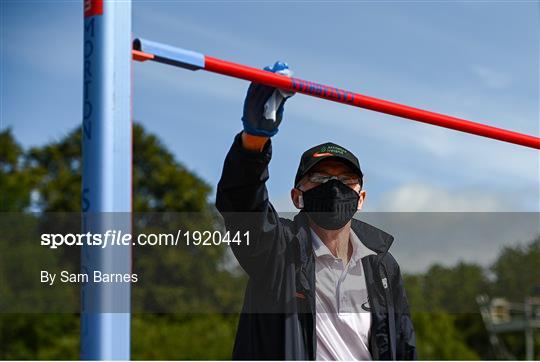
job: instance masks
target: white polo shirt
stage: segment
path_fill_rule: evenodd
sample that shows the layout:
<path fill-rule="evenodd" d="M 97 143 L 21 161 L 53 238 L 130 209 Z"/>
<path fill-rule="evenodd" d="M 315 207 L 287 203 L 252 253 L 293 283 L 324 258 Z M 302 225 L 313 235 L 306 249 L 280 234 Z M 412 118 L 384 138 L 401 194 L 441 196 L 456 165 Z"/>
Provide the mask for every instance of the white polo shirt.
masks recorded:
<path fill-rule="evenodd" d="M 372 360 L 368 347 L 371 322 L 366 284 L 361 258 L 374 252 L 365 246 L 351 230 L 350 239 L 353 250 L 351 257 L 347 265 L 343 265 L 343 261 L 333 255 L 315 232 L 311 229 L 316 268 L 316 310 L 317 360 Z"/>

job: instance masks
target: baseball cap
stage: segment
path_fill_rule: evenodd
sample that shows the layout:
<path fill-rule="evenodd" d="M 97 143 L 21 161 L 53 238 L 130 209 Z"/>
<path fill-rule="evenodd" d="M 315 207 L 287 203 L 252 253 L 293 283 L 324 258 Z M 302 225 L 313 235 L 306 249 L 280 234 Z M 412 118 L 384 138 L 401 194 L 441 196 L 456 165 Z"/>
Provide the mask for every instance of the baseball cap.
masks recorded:
<path fill-rule="evenodd" d="M 296 174 L 294 186 L 297 186 L 300 180 L 306 175 L 307 175 L 312 168 L 319 163 L 325 160 L 334 159 L 341 161 L 348 165 L 353 171 L 359 175 L 361 180 L 363 178 L 363 174 L 361 170 L 359 162 L 356 156 L 346 149 L 334 143 L 328 142 L 313 147 L 304 152 L 301 158 L 299 166 Z"/>

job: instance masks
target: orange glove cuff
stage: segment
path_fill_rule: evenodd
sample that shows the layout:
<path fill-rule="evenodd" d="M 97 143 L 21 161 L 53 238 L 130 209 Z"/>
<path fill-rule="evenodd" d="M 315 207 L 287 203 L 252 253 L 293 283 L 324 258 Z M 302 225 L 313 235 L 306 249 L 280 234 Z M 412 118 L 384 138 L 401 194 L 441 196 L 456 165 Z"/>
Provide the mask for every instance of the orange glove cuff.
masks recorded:
<path fill-rule="evenodd" d="M 244 148 L 251 151 L 256 151 L 261 152 L 269 138 L 268 137 L 251 135 L 246 133 L 247 132 L 243 132 L 242 135 L 242 143 Z"/>

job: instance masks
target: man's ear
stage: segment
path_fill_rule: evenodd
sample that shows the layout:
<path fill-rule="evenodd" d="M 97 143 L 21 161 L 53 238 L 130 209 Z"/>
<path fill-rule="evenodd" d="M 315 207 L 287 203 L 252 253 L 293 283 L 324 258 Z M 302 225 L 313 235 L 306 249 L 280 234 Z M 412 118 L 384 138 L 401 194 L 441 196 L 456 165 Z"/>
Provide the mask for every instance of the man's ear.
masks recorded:
<path fill-rule="evenodd" d="M 302 193 L 301 191 L 295 188 L 291 189 L 291 198 L 293 202 L 293 203 L 297 209 L 301 209 L 305 206 L 303 204 Z"/>
<path fill-rule="evenodd" d="M 361 210 L 367 194 L 365 190 L 361 190 L 359 194 L 360 197 L 359 198 L 357 210 Z"/>

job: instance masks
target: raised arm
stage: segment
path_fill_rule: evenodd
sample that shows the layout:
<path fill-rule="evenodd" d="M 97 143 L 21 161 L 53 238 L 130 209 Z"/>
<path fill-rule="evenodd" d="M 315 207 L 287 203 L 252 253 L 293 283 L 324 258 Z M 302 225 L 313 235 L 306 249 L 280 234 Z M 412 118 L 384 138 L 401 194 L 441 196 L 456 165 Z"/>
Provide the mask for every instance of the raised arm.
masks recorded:
<path fill-rule="evenodd" d="M 279 265 L 284 262 L 283 258 L 286 241 L 282 225 L 278 215 L 269 201 L 267 189 L 265 184 L 269 176 L 268 167 L 271 157 L 272 147 L 270 138 L 276 134 L 282 119 L 284 103 L 292 94 L 274 88 L 252 83 L 249 87 L 245 101 L 242 119 L 244 130 L 237 135 L 225 159 L 221 178 L 217 186 L 216 206 L 223 217 L 227 228 L 232 233 L 242 233 L 249 232 L 249 246 L 244 238 L 240 244 L 231 243 L 232 249 L 237 259 L 246 272 L 253 277 L 263 272 L 266 274 L 279 273 Z M 288 65 L 278 62 L 271 68 L 265 70 L 289 75 Z"/>

